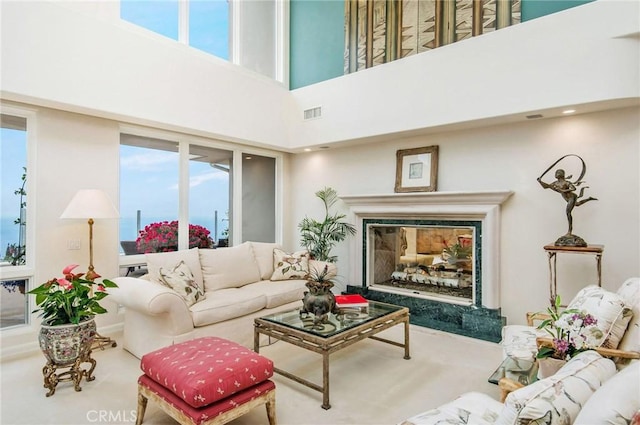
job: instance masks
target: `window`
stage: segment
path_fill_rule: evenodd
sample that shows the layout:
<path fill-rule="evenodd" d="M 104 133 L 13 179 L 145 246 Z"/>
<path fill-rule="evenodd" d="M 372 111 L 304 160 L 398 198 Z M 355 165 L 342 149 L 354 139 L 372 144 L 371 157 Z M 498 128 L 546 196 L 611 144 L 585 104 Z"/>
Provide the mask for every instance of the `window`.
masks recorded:
<path fill-rule="evenodd" d="M 194 145 L 189 145 L 189 223 L 202 226 L 210 231 L 210 236 L 217 245 L 224 246 L 228 245 L 229 219 L 228 214 L 231 189 L 230 184 L 230 175 L 233 152 Z"/>
<path fill-rule="evenodd" d="M 0 189 L 0 297 L 2 304 L 0 311 L 0 328 L 26 324 L 28 320 L 28 313 L 27 298 L 24 294 L 28 289 L 29 274 L 24 267 L 27 263 L 27 223 L 26 219 L 27 195 L 27 118 L 5 114 L 0 114 L 0 178 L 2 182 Z"/>
<path fill-rule="evenodd" d="M 206 243 L 193 240 L 194 236 L 203 234 L 198 226 L 204 227 L 213 243 L 225 238 L 229 228 L 228 213 L 230 206 L 230 172 L 233 155 L 232 151 L 173 141 L 127 134 L 121 134 L 120 198 L 120 228 L 121 254 L 134 255 L 146 252 L 173 251 L 195 246 L 208 247 Z M 181 216 L 188 222 L 189 241 L 182 241 L 180 221 Z M 186 162 L 181 162 L 181 144 L 187 149 Z M 186 170 L 186 182 L 181 186 L 182 170 Z M 127 262 L 127 271 L 131 271 L 133 263 Z"/>
<path fill-rule="evenodd" d="M 229 59 L 229 0 L 150 0 L 146 1 L 134 0 L 121 0 L 120 4 L 121 18 L 125 20 L 165 36 L 224 59 Z M 185 22 L 184 27 L 180 27 L 181 22 Z"/>
<path fill-rule="evenodd" d="M 146 138 L 122 133 L 120 152 L 120 229 L 121 251 L 126 255 L 131 255 L 146 251 L 147 246 L 135 244 L 140 232 L 153 223 L 178 221 L 178 197 L 179 157 L 177 143 L 165 140 Z M 177 235 L 168 239 L 148 240 L 149 251 L 170 250 L 177 250 Z M 152 247 L 152 243 L 159 246 Z"/>

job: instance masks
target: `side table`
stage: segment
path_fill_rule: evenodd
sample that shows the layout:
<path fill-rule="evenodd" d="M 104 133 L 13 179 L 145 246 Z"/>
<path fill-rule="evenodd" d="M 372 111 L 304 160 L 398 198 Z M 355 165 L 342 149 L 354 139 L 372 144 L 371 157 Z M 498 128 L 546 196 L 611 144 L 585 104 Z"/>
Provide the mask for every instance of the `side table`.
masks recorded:
<path fill-rule="evenodd" d="M 488 379 L 488 382 L 499 385 L 501 393 L 501 402 L 503 402 L 509 392 L 513 391 L 521 387 L 531 384 L 537 380 L 538 363 L 534 361 L 507 356 L 494 372 Z"/>
<path fill-rule="evenodd" d="M 549 290 L 550 296 L 550 301 L 551 305 L 554 305 L 557 294 L 557 275 L 556 271 L 557 255 L 559 253 L 572 254 L 586 254 L 595 255 L 598 286 L 601 286 L 601 261 L 604 249 L 604 245 L 589 245 L 585 247 L 580 247 L 558 246 L 551 244 L 544 246 L 544 248 L 548 256 L 550 276 Z"/>

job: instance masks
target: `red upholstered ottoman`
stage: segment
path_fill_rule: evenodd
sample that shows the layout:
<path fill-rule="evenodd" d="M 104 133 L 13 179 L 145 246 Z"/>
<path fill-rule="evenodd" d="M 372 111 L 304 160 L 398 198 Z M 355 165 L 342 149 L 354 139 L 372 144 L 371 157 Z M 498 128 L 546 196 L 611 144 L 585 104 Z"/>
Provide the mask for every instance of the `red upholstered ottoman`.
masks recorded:
<path fill-rule="evenodd" d="M 273 362 L 243 346 L 221 338 L 211 337 L 203 337 L 157 350 L 142 356 L 141 367 L 144 373 L 138 380 L 138 400 L 137 425 L 142 423 L 148 399 L 152 399 L 168 414 L 182 424 L 224 424 L 246 413 L 258 405 L 265 404 L 269 423 L 275 425 L 275 384 L 268 379 L 273 375 Z"/>

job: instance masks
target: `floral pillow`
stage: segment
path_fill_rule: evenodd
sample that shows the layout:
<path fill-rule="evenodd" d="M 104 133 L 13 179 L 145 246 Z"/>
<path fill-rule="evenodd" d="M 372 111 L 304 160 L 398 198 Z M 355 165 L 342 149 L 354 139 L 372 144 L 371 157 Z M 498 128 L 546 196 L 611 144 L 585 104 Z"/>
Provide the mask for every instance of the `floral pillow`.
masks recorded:
<path fill-rule="evenodd" d="M 309 273 L 309 260 L 310 256 L 308 251 L 304 250 L 295 252 L 291 254 L 275 247 L 273 252 L 274 262 L 274 271 L 270 279 L 272 281 L 276 281 L 296 279 L 306 279 Z"/>
<path fill-rule="evenodd" d="M 600 345 L 605 348 L 617 348 L 626 330 L 633 313 L 630 307 L 620 295 L 606 290 L 595 285 L 590 285 L 580 290 L 568 306 L 567 309 L 575 309 L 580 311 L 584 311 L 592 315 L 597 321 L 597 326 L 604 334 L 604 342 Z"/>
<path fill-rule="evenodd" d="M 171 268 L 160 267 L 159 272 L 159 282 L 172 289 L 180 295 L 184 299 L 188 306 L 191 306 L 197 302 L 200 301 L 203 296 L 203 292 L 198 286 L 191 271 L 184 261 L 180 261 L 177 265 Z"/>

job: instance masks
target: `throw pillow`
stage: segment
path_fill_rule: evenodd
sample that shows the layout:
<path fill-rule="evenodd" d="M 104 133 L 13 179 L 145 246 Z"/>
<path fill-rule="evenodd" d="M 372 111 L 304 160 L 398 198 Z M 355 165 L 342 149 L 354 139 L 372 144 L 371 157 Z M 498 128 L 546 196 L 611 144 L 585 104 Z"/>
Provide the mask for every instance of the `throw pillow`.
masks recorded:
<path fill-rule="evenodd" d="M 204 288 L 203 277 L 202 273 L 198 248 L 191 248 L 193 249 L 158 253 L 153 253 L 145 254 L 145 257 L 151 281 L 154 281 L 160 283 L 159 271 L 160 267 L 168 268 L 172 268 L 180 261 L 184 261 L 191 271 L 197 284 L 201 289 Z"/>
<path fill-rule="evenodd" d="M 172 289 L 180 295 L 184 299 L 188 306 L 191 306 L 197 302 L 202 298 L 203 293 L 196 283 L 194 277 L 189 268 L 184 261 L 180 261 L 177 265 L 171 268 L 160 267 L 159 272 L 159 279 L 162 284 Z"/>
<path fill-rule="evenodd" d="M 640 385 L 637 380 L 640 375 L 640 362 L 636 361 L 631 365 L 619 372 L 609 379 L 589 398 L 587 403 L 583 406 L 574 423 L 576 425 L 602 424 L 615 425 L 626 425 L 630 423 L 634 413 L 640 409 Z"/>
<path fill-rule="evenodd" d="M 640 277 L 634 277 L 626 280 L 618 290 L 617 293 L 619 295 L 625 300 L 632 310 L 633 314 L 623 338 L 618 346 L 618 349 L 629 351 L 640 351 Z"/>
<path fill-rule="evenodd" d="M 510 393 L 505 400 L 504 407 L 496 423 L 502 425 L 512 425 L 528 423 L 561 424 L 573 424 L 582 407 L 593 394 L 605 381 L 613 376 L 616 371 L 614 363 L 591 349 L 580 353 L 568 361 L 556 374 L 533 383 Z"/>
<path fill-rule="evenodd" d="M 628 324 L 632 316 L 632 311 L 623 298 L 617 294 L 604 289 L 595 285 L 590 285 L 580 290 L 573 300 L 568 305 L 567 309 L 575 309 L 589 313 L 597 320 L 597 326 L 604 334 L 604 339 L 601 345 L 602 347 L 616 349 L 619 344 L 626 331 Z"/>
<path fill-rule="evenodd" d="M 275 247 L 273 251 L 274 265 L 274 271 L 270 280 L 275 281 L 295 279 L 306 279 L 309 273 L 309 252 L 305 250 L 292 253 L 288 253 Z"/>

